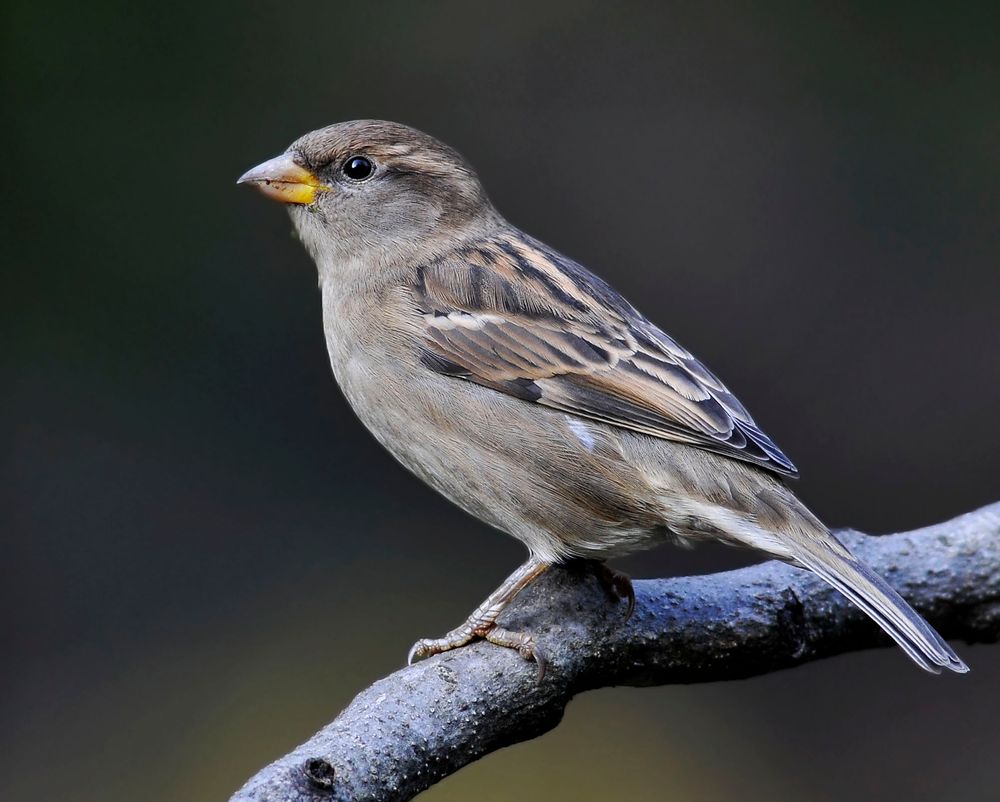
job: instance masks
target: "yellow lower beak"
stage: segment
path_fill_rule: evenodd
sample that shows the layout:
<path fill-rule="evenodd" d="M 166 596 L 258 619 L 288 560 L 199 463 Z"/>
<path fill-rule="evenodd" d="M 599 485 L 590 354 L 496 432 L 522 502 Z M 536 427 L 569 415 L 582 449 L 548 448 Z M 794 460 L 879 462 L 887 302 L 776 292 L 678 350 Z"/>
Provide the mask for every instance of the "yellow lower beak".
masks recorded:
<path fill-rule="evenodd" d="M 314 202 L 318 193 L 328 191 L 329 187 L 321 183 L 315 175 L 298 164 L 290 153 L 285 153 L 267 161 L 249 170 L 238 179 L 237 184 L 254 184 L 263 194 L 282 203 L 308 205 Z"/>

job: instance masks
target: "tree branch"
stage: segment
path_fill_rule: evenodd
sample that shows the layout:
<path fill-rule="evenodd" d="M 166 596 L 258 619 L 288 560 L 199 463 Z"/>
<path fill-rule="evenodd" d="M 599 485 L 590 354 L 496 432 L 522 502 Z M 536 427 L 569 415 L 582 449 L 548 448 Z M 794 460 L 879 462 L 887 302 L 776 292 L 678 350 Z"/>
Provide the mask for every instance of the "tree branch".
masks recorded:
<path fill-rule="evenodd" d="M 578 692 L 606 686 L 705 682 L 750 677 L 839 653 L 891 643 L 876 626 L 840 595 L 809 573 L 774 561 L 748 568 L 706 576 L 635 582 L 637 605 L 632 619 L 623 624 L 623 605 L 610 598 L 591 572 L 580 565 L 551 570 L 523 592 L 503 617 L 505 626 L 535 632 L 550 662 L 547 674 L 538 683 L 535 667 L 511 651 L 480 642 L 402 669 L 362 691 L 334 721 L 294 751 L 260 771 L 230 802 L 330 802 L 334 800 L 405 801 L 467 764 L 502 747 L 543 734 L 558 724 L 568 701 Z M 857 554 L 891 582 L 946 638 L 995 643 L 1000 635 L 1000 506 L 999 502 L 945 523 L 907 533 L 873 538 L 850 530 L 837 533 Z"/>

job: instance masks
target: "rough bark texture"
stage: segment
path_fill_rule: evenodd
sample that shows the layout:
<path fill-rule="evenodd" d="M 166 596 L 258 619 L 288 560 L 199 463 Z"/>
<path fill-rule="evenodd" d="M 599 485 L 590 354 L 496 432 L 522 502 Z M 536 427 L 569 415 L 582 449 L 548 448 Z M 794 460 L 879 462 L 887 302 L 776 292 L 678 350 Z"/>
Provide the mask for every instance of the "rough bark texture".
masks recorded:
<path fill-rule="evenodd" d="M 535 632 L 550 661 L 546 676 L 538 683 L 535 667 L 510 650 L 478 643 L 403 669 L 363 690 L 331 724 L 291 753 L 263 769 L 232 797 L 232 802 L 330 802 L 334 800 L 405 801 L 465 765 L 501 747 L 541 735 L 558 724 L 568 701 L 580 691 L 614 685 L 640 686 L 713 681 L 749 677 L 847 651 L 891 644 L 873 623 L 836 592 L 807 572 L 771 561 L 758 566 L 706 576 L 635 582 L 637 605 L 631 620 L 622 623 L 623 604 L 609 597 L 592 573 L 580 565 L 551 571 L 522 593 L 501 619 L 506 626 Z M 942 524 L 907 533 L 878 537 L 847 531 L 837 533 L 862 558 L 886 578 L 949 639 L 993 643 L 1000 635 L 1000 502 Z"/>

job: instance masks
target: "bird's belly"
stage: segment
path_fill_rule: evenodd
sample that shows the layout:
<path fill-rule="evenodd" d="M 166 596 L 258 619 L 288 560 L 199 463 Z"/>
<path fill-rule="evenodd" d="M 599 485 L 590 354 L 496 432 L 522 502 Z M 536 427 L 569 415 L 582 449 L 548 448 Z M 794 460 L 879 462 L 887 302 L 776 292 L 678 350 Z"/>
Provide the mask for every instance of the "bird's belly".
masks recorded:
<path fill-rule="evenodd" d="M 524 542 L 534 555 L 552 561 L 574 556 L 604 558 L 652 546 L 668 537 L 654 493 L 639 472 L 623 460 L 614 432 L 461 380 L 438 375 L 398 360 L 380 360 L 377 367 L 359 353 L 338 361 L 331 352 L 335 375 L 349 403 L 370 432 L 403 465 L 468 513 Z"/>

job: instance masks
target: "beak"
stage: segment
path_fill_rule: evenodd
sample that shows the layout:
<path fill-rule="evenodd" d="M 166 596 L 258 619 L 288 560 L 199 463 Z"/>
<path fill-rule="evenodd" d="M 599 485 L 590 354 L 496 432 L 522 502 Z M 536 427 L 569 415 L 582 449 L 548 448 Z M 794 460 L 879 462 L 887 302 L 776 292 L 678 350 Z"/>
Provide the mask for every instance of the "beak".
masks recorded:
<path fill-rule="evenodd" d="M 318 193 L 328 191 L 329 187 L 321 183 L 317 177 L 296 162 L 292 153 L 285 153 L 260 164 L 245 173 L 238 179 L 237 184 L 252 184 L 268 197 L 284 203 L 308 205 L 314 202 Z"/>

